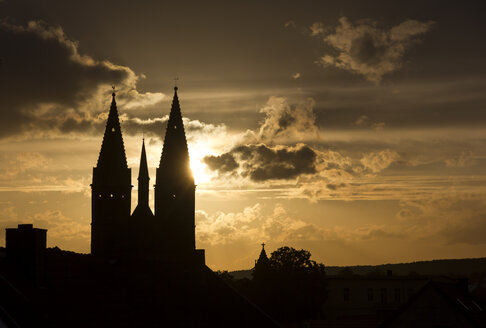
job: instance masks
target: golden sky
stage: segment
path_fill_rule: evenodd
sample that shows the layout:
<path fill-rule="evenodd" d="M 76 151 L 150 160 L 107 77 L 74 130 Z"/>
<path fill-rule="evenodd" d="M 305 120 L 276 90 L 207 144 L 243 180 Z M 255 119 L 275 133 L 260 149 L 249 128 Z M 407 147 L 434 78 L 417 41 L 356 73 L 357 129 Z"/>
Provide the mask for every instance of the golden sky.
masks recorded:
<path fill-rule="evenodd" d="M 48 229 L 48 246 L 89 253 L 91 171 L 96 162 L 111 98 L 111 85 L 116 85 L 118 106 L 128 162 L 132 169 L 133 211 L 137 202 L 136 181 L 143 134 L 145 138 L 150 175 L 154 182 L 176 77 L 197 190 L 196 201 L 196 247 L 206 249 L 207 264 L 214 269 L 251 269 L 264 241 L 269 252 L 284 245 L 310 250 L 316 260 L 329 265 L 374 264 L 443 258 L 481 257 L 486 252 L 486 117 L 484 21 L 476 2 L 410 1 L 398 3 L 386 1 L 247 1 L 243 2 L 213 1 L 133 2 L 111 1 L 0 1 L 0 229 L 28 222 Z"/>

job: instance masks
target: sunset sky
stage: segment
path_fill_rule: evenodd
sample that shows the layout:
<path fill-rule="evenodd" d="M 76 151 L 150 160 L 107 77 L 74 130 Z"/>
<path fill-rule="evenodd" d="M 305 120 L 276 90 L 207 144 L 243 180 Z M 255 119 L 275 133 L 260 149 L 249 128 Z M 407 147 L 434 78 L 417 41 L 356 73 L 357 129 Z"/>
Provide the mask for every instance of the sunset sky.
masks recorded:
<path fill-rule="evenodd" d="M 0 245 L 4 245 L 4 228 L 27 222 L 48 229 L 48 246 L 89 253 L 91 212 L 91 175 L 97 159 L 111 99 L 111 85 L 115 85 L 127 158 L 132 171 L 132 211 L 137 201 L 136 182 L 142 140 L 145 136 L 151 181 L 153 185 L 173 94 L 174 78 L 178 77 L 179 96 L 197 188 L 196 201 L 196 247 L 206 249 L 206 263 L 213 269 L 251 269 L 264 241 L 268 252 L 285 245 L 310 250 L 314 259 L 327 265 L 379 264 L 443 258 L 486 257 L 486 25 L 480 1 L 49 1 L 0 0 Z"/>

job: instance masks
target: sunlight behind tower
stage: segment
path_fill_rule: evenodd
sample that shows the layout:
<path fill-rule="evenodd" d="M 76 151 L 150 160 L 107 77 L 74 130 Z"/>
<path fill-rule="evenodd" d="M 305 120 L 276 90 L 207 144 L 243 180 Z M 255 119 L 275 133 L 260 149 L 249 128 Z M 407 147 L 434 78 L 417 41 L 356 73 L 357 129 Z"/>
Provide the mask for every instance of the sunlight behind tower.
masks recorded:
<path fill-rule="evenodd" d="M 190 167 L 192 171 L 196 185 L 201 185 L 199 184 L 205 183 L 211 180 L 211 175 L 205 163 L 203 163 L 203 158 L 209 154 L 210 154 L 210 149 L 205 142 L 197 142 L 194 144 L 189 144 L 190 163 Z"/>

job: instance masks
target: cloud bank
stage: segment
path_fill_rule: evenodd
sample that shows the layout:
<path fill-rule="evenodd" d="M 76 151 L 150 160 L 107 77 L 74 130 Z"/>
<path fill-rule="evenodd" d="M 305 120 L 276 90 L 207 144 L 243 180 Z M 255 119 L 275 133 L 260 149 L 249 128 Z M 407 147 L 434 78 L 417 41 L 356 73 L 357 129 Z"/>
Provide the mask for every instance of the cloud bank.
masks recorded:
<path fill-rule="evenodd" d="M 348 242 L 365 240 L 402 237 L 401 233 L 382 226 L 372 225 L 363 226 L 353 229 L 346 229 L 342 227 L 323 228 L 290 215 L 285 207 L 281 204 L 277 204 L 272 208 L 258 203 L 252 206 L 245 207 L 241 212 L 217 212 L 211 215 L 203 211 L 196 211 L 196 220 L 197 224 L 196 233 L 198 243 L 214 245 L 226 245 L 238 243 L 250 244 L 257 244 L 262 241 L 271 241 L 276 244 L 281 244 L 313 240 L 313 241 L 336 240 Z"/>
<path fill-rule="evenodd" d="M 0 95 L 2 99 L 0 106 L 0 138 L 21 134 L 27 131 L 58 129 L 63 132 L 87 128 L 101 110 L 105 110 L 106 104 L 110 99 L 108 95 L 111 85 L 116 85 L 120 103 L 127 108 L 134 108 L 152 105 L 161 101 L 165 96 L 160 93 L 140 93 L 137 89 L 137 82 L 141 77 L 128 67 L 115 64 L 107 60 L 98 60 L 88 55 L 80 53 L 78 43 L 68 37 L 60 26 L 51 26 L 41 21 L 31 21 L 25 26 L 13 24 L 5 20 L 0 20 L 0 41 L 2 45 L 0 72 Z"/>
<path fill-rule="evenodd" d="M 248 131 L 228 150 L 218 154 L 205 156 L 202 160 L 209 170 L 217 174 L 219 183 L 226 183 L 228 188 L 252 184 L 256 188 L 278 188 L 282 190 L 281 197 L 290 198 L 304 198 L 314 201 L 327 198 L 350 199 L 359 198 L 359 194 L 365 189 L 369 198 L 369 188 L 374 188 L 370 181 L 394 163 L 398 163 L 401 157 L 396 151 L 389 149 L 356 153 L 352 157 L 323 145 L 315 121 L 314 102 L 311 98 L 302 103 L 292 104 L 284 97 L 271 97 L 261 111 L 265 116 L 259 127 L 252 131 Z"/>

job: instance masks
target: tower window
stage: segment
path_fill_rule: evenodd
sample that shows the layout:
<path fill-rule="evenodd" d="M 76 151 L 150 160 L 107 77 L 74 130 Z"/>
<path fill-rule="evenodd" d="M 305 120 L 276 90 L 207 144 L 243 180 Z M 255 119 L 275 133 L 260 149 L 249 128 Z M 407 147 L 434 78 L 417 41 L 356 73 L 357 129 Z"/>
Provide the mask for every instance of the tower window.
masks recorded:
<path fill-rule="evenodd" d="M 112 132 L 115 132 L 115 128 L 112 128 Z"/>
<path fill-rule="evenodd" d="M 175 194 L 174 194 L 172 194 L 172 198 L 174 198 L 175 200 L 176 196 Z"/>
<path fill-rule="evenodd" d="M 101 194 L 99 194 L 98 197 L 101 198 Z"/>
<path fill-rule="evenodd" d="M 113 198 L 115 196 L 112 194 L 110 194 L 110 197 Z"/>
<path fill-rule="evenodd" d="M 174 125 L 174 129 L 176 130 L 177 129 L 177 125 Z"/>
<path fill-rule="evenodd" d="M 124 198 L 124 195 L 121 195 L 121 198 Z"/>

